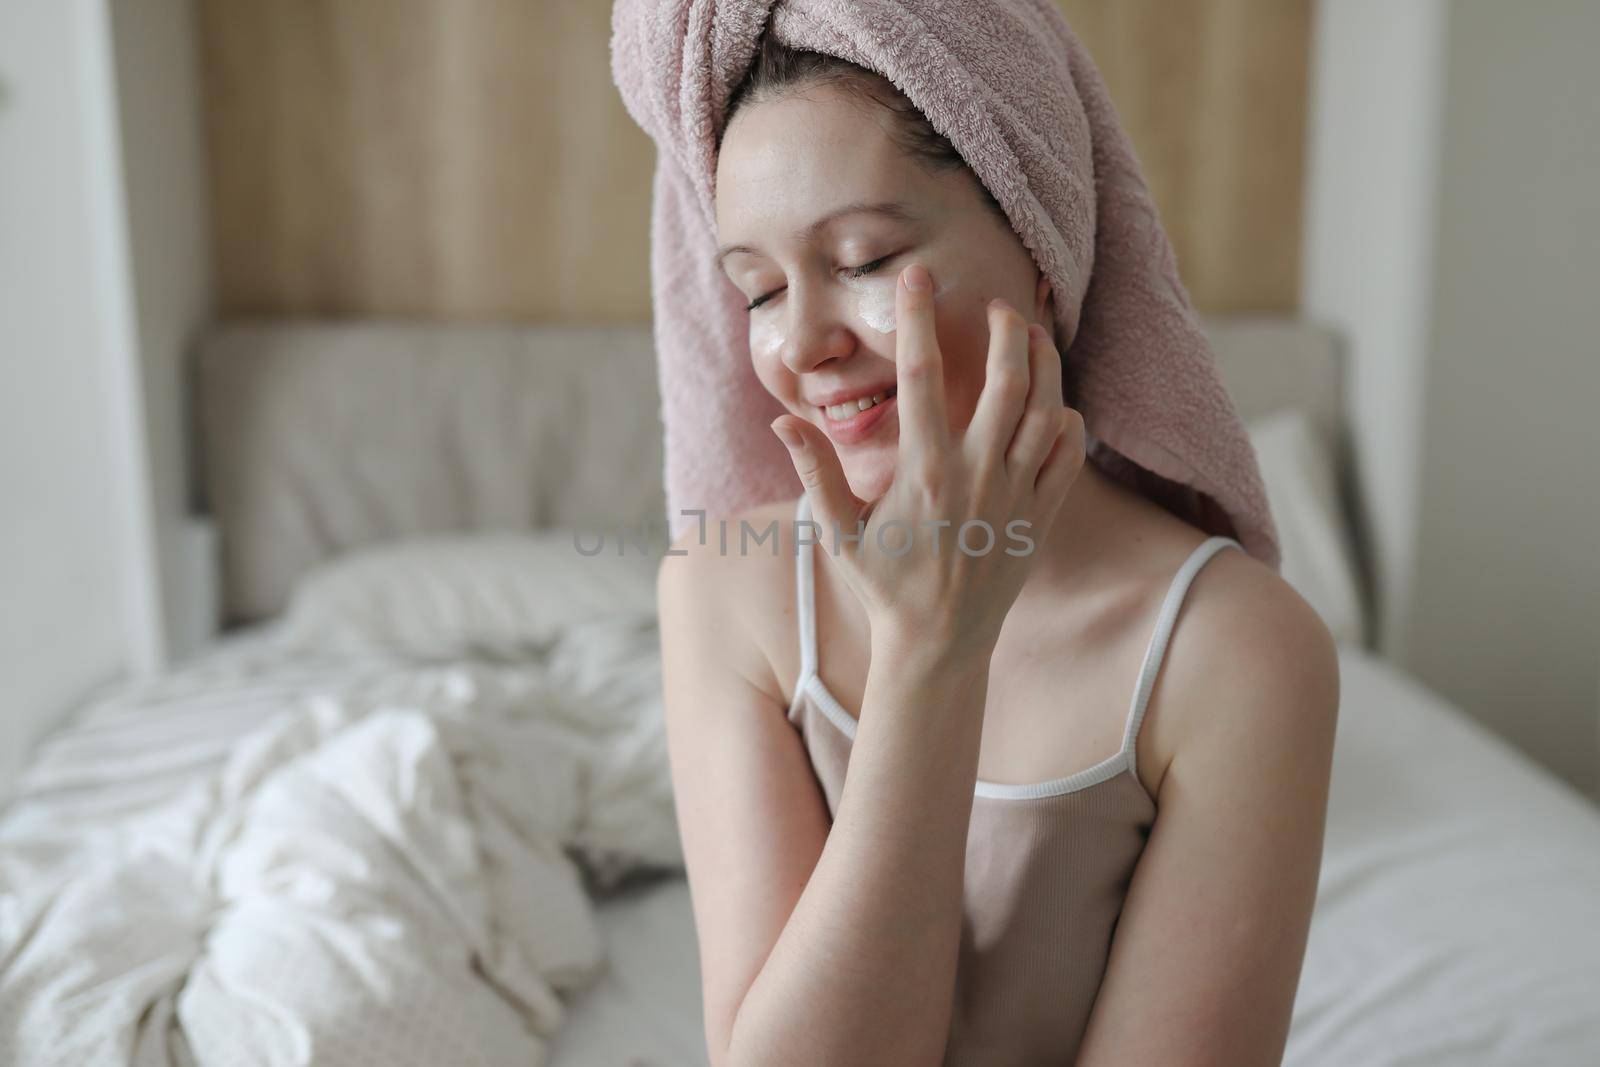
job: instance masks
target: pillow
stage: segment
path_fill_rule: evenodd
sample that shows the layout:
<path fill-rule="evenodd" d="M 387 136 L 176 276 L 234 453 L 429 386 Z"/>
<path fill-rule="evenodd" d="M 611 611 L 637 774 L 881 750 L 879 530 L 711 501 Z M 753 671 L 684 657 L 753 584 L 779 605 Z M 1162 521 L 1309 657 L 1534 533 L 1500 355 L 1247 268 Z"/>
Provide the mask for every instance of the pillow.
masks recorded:
<path fill-rule="evenodd" d="M 1347 526 L 1339 503 L 1333 453 L 1302 409 L 1284 408 L 1246 421 L 1283 551 L 1280 574 L 1317 610 L 1338 642 L 1360 646 L 1366 644 L 1361 595 L 1346 535 Z"/>
<path fill-rule="evenodd" d="M 598 619 L 655 614 L 656 556 L 631 544 L 619 555 L 617 537 L 606 536 L 599 551 L 585 556 L 570 528 L 540 531 L 498 531 L 413 538 L 352 551 L 319 565 L 295 583 L 286 615 L 284 640 L 296 647 L 319 651 L 392 653 L 421 660 L 472 657 L 512 660 L 547 651 L 574 626 Z M 583 537 L 584 550 L 593 552 L 595 536 Z"/>

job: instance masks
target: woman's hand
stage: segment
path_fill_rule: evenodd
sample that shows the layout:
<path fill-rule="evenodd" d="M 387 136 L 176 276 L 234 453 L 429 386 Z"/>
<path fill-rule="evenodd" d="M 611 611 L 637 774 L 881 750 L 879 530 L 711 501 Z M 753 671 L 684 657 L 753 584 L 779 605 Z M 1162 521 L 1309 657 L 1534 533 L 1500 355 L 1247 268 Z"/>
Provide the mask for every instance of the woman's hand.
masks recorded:
<path fill-rule="evenodd" d="M 936 337 L 932 279 L 920 264 L 904 269 L 897 286 L 896 370 L 899 440 L 892 486 L 877 502 L 861 501 L 851 490 L 830 439 L 809 421 L 785 414 L 771 426 L 785 443 L 808 495 L 820 545 L 832 554 L 868 615 L 875 649 L 885 642 L 898 647 L 987 656 L 1064 499 L 1085 461 L 1083 419 L 1062 402 L 1060 359 L 1048 333 L 999 300 L 988 311 L 990 337 L 985 382 L 971 423 L 961 435 L 951 435 L 945 404 L 943 361 Z"/>

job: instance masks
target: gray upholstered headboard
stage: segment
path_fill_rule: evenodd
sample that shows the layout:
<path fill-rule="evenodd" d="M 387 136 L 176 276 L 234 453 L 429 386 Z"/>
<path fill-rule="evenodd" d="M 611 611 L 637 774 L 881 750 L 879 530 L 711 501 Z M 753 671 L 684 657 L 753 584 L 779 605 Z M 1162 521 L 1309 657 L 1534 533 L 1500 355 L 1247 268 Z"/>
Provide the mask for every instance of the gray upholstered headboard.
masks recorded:
<path fill-rule="evenodd" d="M 660 402 L 649 327 L 520 326 L 395 322 L 336 323 L 280 320 L 219 326 L 203 342 L 199 359 L 197 464 L 207 507 L 218 524 L 224 621 L 233 624 L 281 612 L 297 577 L 323 559 L 362 545 L 423 534 L 469 530 L 658 523 L 664 518 Z M 1246 418 L 1284 406 L 1305 407 L 1331 442 L 1340 440 L 1340 367 L 1333 336 L 1289 319 L 1233 318 L 1208 321 L 1226 384 Z"/>
<path fill-rule="evenodd" d="M 219 326 L 202 343 L 199 361 L 198 461 L 206 503 L 218 526 L 223 619 L 228 624 L 274 615 L 284 607 L 295 578 L 326 557 L 370 543 L 429 533 L 657 521 L 664 515 L 660 406 L 649 331 L 633 328 L 526 327 L 392 322 L 338 323 L 276 321 Z"/>

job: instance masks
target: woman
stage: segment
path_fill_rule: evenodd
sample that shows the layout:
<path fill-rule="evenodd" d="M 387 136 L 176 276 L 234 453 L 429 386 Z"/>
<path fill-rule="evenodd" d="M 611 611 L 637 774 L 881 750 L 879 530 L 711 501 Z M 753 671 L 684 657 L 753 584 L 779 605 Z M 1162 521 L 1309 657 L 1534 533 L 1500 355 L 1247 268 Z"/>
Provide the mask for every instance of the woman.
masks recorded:
<path fill-rule="evenodd" d="M 1284 1048 L 1316 888 L 1338 695 L 1336 652 L 1325 626 L 1271 568 L 1085 463 L 1085 425 L 1064 385 L 1053 288 L 991 194 L 920 112 L 882 76 L 835 58 L 786 48 L 767 35 L 727 108 L 715 162 L 717 262 L 748 307 L 749 358 L 763 388 L 786 409 L 772 427 L 788 446 L 803 495 L 741 511 L 724 538 L 684 535 L 659 574 L 669 754 L 701 953 L 707 1043 L 713 1064 L 1276 1064 Z M 738 520 L 780 539 L 740 551 Z"/>

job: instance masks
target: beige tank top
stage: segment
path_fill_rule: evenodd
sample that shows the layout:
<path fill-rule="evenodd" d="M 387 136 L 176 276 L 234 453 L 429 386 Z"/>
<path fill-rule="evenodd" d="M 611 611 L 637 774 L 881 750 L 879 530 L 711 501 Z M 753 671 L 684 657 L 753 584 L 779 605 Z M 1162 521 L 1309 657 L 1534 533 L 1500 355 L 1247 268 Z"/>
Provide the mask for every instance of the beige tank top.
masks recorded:
<path fill-rule="evenodd" d="M 1155 817 L 1156 805 L 1136 774 L 1136 736 L 1181 604 L 1192 578 L 1212 555 L 1227 545 L 1243 549 L 1232 537 L 1212 536 L 1194 550 L 1172 579 L 1147 648 L 1118 752 L 1090 767 L 1060 779 L 1022 785 L 977 780 L 967 840 L 963 919 L 951 1025 L 944 1063 L 950 1067 L 992 1067 L 1072 1063 L 1076 1055 L 1108 960 L 1113 932 L 1134 870 Z M 857 721 L 824 686 L 817 672 L 813 558 L 821 527 L 796 526 L 805 543 L 797 552 L 797 598 L 801 664 L 787 718 L 801 733 L 832 816 L 837 810 Z M 796 510 L 796 522 L 810 522 L 809 501 L 803 493 Z"/>

